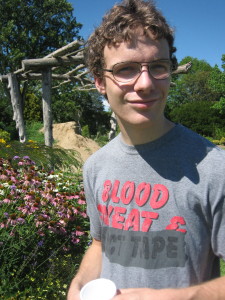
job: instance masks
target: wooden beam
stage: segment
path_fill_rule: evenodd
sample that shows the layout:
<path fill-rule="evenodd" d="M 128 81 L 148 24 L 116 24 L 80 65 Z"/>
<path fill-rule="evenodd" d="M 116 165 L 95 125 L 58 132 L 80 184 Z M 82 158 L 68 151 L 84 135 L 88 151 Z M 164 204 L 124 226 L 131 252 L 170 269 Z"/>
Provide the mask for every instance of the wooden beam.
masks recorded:
<path fill-rule="evenodd" d="M 65 66 L 72 65 L 78 62 L 82 62 L 84 58 L 83 54 L 79 54 L 75 56 L 68 56 L 52 58 L 48 58 L 32 59 L 23 60 L 22 63 L 22 67 L 24 71 L 27 71 L 32 69 L 41 68 L 60 66 Z"/>
<path fill-rule="evenodd" d="M 52 121 L 52 117 L 51 98 L 51 68 L 47 68 L 41 72 L 43 77 L 42 80 L 42 97 L 43 117 L 44 129 L 45 145 L 51 147 L 52 147 L 53 143 L 53 139 L 52 126 L 53 128 Z"/>
<path fill-rule="evenodd" d="M 172 72 L 172 75 L 177 74 L 184 74 L 188 73 L 188 72 L 192 65 L 192 62 L 189 62 L 183 65 L 179 66 L 178 67 L 178 68 Z"/>
<path fill-rule="evenodd" d="M 84 44 L 83 42 L 76 40 L 72 42 L 59 49 L 58 49 L 55 51 L 44 57 L 45 58 L 55 57 L 62 56 L 66 54 L 69 54 L 67 53 L 75 50 Z"/>

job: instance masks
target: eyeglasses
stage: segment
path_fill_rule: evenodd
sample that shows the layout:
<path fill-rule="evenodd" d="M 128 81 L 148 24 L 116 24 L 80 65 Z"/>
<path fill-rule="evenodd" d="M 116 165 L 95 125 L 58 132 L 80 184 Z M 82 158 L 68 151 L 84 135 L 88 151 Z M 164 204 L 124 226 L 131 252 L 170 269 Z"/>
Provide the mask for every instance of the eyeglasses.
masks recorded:
<path fill-rule="evenodd" d="M 115 64 L 112 68 L 113 69 L 102 69 L 107 72 L 111 72 L 115 80 L 122 83 L 126 83 L 136 79 L 141 75 L 142 69 L 143 66 L 147 66 L 149 74 L 154 78 L 158 80 L 162 80 L 167 78 L 170 76 L 172 67 L 171 62 L 169 59 L 161 59 L 163 60 L 158 60 L 146 63 L 132 62 L 123 62 Z"/>

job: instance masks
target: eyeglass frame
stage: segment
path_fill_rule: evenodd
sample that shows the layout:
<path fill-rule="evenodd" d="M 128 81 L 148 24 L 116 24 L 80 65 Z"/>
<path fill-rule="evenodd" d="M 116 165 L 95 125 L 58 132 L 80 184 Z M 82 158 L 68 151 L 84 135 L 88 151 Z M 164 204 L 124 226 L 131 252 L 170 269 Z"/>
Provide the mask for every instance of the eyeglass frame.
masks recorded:
<path fill-rule="evenodd" d="M 128 61 L 120 62 L 113 65 L 112 69 L 106 69 L 104 68 L 101 70 L 112 73 L 113 77 L 117 82 L 124 83 L 128 83 L 130 82 L 138 79 L 142 72 L 142 68 L 143 66 L 147 66 L 148 68 L 148 74 L 150 74 L 154 79 L 159 80 L 164 80 L 170 77 L 170 76 L 172 72 L 172 61 L 169 59 L 158 59 L 160 60 L 156 60 L 149 62 L 144 62 Z M 121 81 L 115 78 L 115 76 L 113 72 L 113 70 L 115 66 L 120 64 L 124 64 L 125 63 L 134 63 L 139 65 L 140 67 L 139 71 L 136 76 L 131 79 L 130 79 L 126 81 Z M 163 78 L 156 78 L 151 74 L 150 69 L 150 65 L 158 62 L 169 62 L 170 66 L 170 72 L 169 72 L 167 77 Z"/>

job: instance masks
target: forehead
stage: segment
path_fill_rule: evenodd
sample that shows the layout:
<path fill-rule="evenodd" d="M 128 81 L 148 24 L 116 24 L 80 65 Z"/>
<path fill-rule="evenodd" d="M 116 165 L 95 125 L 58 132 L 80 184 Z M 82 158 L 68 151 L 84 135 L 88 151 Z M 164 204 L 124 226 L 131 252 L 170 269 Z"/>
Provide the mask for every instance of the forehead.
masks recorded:
<path fill-rule="evenodd" d="M 159 59 L 169 59 L 169 47 L 168 43 L 165 39 L 155 40 L 149 36 L 142 35 L 134 37 L 130 42 L 122 42 L 115 45 L 106 45 L 104 49 L 104 58 L 106 67 L 111 67 L 115 64 L 121 62 L 127 61 L 146 62 Z"/>

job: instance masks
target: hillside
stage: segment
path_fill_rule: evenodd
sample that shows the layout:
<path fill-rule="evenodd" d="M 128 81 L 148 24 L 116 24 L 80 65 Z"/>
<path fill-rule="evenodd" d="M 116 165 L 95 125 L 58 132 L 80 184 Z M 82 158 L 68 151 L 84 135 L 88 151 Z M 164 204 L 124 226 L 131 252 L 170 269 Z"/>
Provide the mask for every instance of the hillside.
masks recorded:
<path fill-rule="evenodd" d="M 61 147 L 65 149 L 71 149 L 75 150 L 80 153 L 82 160 L 85 161 L 92 154 L 100 148 L 100 146 L 94 141 L 88 138 L 86 138 L 77 133 L 76 127 L 76 123 L 74 122 L 69 122 L 65 123 L 53 124 L 53 132 L 54 144 Z"/>

